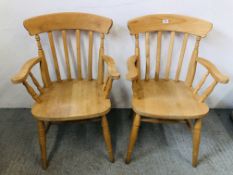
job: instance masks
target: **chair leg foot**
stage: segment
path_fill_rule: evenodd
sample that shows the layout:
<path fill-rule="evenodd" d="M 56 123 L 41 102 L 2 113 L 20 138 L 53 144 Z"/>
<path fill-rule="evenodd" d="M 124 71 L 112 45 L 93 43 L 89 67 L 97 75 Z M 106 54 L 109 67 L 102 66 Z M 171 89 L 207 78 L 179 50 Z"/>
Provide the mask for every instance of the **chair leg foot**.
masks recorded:
<path fill-rule="evenodd" d="M 39 138 L 39 142 L 40 146 L 41 154 L 42 167 L 43 169 L 47 169 L 48 165 L 46 153 L 46 135 L 45 126 L 43 121 L 38 121 L 38 128 Z"/>
<path fill-rule="evenodd" d="M 198 160 L 199 147 L 200 143 L 201 133 L 202 123 L 202 119 L 196 119 L 193 127 L 193 146 L 192 161 L 192 166 L 195 167 L 197 166 Z"/>
<path fill-rule="evenodd" d="M 134 118 L 133 125 L 132 127 L 129 141 L 127 153 L 125 160 L 125 163 L 128 164 L 130 163 L 132 152 L 138 135 L 138 129 L 139 131 L 141 117 L 137 114 L 136 114 Z"/>
<path fill-rule="evenodd" d="M 107 148 L 107 152 L 108 152 L 110 162 L 114 163 L 112 162 L 114 162 L 114 158 L 112 148 L 111 138 L 108 122 L 106 117 L 105 114 L 102 118 L 101 123 L 102 121 L 103 134 L 105 142 Z"/>

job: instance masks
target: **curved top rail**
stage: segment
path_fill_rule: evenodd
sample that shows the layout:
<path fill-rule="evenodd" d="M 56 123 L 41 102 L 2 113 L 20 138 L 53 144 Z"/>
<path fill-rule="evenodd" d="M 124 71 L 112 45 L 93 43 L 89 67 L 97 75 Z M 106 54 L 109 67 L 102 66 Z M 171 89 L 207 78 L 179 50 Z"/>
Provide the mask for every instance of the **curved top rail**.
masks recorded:
<path fill-rule="evenodd" d="M 26 28 L 30 35 L 35 35 L 40 33 L 47 32 L 55 30 L 65 30 L 74 29 L 87 30 L 102 33 L 108 33 L 112 25 L 112 20 L 109 18 L 104 17 L 92 14 L 85 13 L 69 12 L 65 12 L 61 13 L 56 13 L 39 16 L 30 18 L 24 21 L 24 27 Z"/>
<path fill-rule="evenodd" d="M 128 22 L 128 27 L 130 31 L 131 34 L 137 34 L 143 32 L 164 31 L 169 31 L 182 32 L 191 34 L 196 35 L 201 37 L 205 37 L 212 28 L 213 24 L 209 22 L 204 20 L 192 17 L 179 15 L 171 14 L 151 14 L 153 15 L 148 15 L 136 18 L 133 19 Z"/>

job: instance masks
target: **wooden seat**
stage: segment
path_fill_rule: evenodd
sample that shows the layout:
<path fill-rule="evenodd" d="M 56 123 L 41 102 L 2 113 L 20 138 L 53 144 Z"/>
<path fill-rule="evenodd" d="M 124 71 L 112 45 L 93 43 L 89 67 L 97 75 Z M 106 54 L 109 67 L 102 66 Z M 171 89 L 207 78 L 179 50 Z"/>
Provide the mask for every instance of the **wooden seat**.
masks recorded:
<path fill-rule="evenodd" d="M 138 114 L 142 116 L 153 117 L 161 119 L 172 119 L 177 120 L 186 119 L 190 119 L 202 117 L 208 113 L 208 106 L 204 103 L 198 103 L 198 97 L 194 94 L 193 94 L 191 89 L 186 86 L 184 82 L 180 81 L 166 80 L 160 80 L 158 81 L 151 80 L 147 81 L 141 81 L 142 93 L 142 97 L 138 98 L 134 97 L 132 101 L 132 106 L 134 111 Z"/>
<path fill-rule="evenodd" d="M 135 113 L 125 162 L 129 164 L 141 122 L 160 123 L 167 123 L 182 122 L 186 123 L 193 133 L 193 147 L 192 164 L 195 168 L 197 164 L 201 131 L 202 123 L 202 119 L 208 112 L 208 107 L 205 103 L 206 98 L 210 95 L 213 90 L 218 83 L 227 83 L 229 79 L 221 73 L 212 63 L 205 59 L 199 57 L 199 48 L 200 40 L 205 37 L 212 28 L 212 24 L 207 21 L 191 17 L 169 14 L 162 14 L 158 15 L 149 15 L 136 18 L 129 21 L 128 26 L 130 33 L 135 36 L 135 54 L 128 59 L 128 70 L 127 79 L 132 81 L 133 98 L 132 102 L 132 106 Z M 195 43 L 188 66 L 185 80 L 181 79 L 180 75 L 185 65 L 183 65 L 188 44 L 189 38 L 195 39 Z M 173 57 L 178 54 L 172 54 L 178 50 L 173 48 L 177 41 L 175 37 L 180 37 L 182 41 L 180 45 L 180 50 L 178 56 L 176 68 L 172 69 L 172 64 L 174 65 Z M 196 76 L 200 81 L 196 84 L 193 83 L 196 74 L 197 66 L 206 69 L 206 73 L 200 78 Z M 166 55 L 162 53 L 164 45 L 162 39 L 170 36 L 170 40 L 167 46 L 167 53 L 166 58 L 162 58 Z M 140 42 L 144 38 L 145 53 L 144 57 L 141 55 Z M 162 59 L 166 59 L 165 71 L 163 73 L 161 67 Z M 152 72 L 151 59 L 155 59 L 155 72 Z M 156 42 L 156 48 L 152 48 L 149 43 Z M 151 58 L 151 51 L 155 51 L 155 58 Z M 174 73 L 174 80 L 171 76 L 171 73 Z M 207 80 L 207 79 L 213 81 L 209 84 Z M 145 71 L 145 76 L 141 73 Z M 202 87 L 205 84 L 207 88 Z M 141 64 L 142 60 L 145 64 Z M 175 69 L 175 72 L 171 72 Z"/>
<path fill-rule="evenodd" d="M 105 98 L 104 94 L 97 81 L 91 81 L 83 80 L 81 81 L 75 80 L 71 81 L 65 81 L 61 83 L 60 82 L 52 84 L 52 86 L 47 89 L 45 93 L 40 96 L 42 103 L 35 103 L 32 109 L 32 113 L 37 119 L 47 121 L 61 121 L 65 120 L 66 121 L 75 120 L 90 119 L 102 116 L 108 113 L 111 107 L 110 100 Z"/>
<path fill-rule="evenodd" d="M 101 120 L 104 137 L 110 161 L 113 162 L 114 158 L 112 150 L 111 138 L 108 123 L 106 116 L 111 107 L 109 97 L 112 86 L 113 80 L 119 79 L 120 75 L 116 68 L 114 60 L 109 56 L 105 55 L 104 50 L 104 44 L 105 36 L 109 31 L 112 25 L 112 20 L 108 18 L 91 14 L 70 12 L 65 13 L 58 13 L 39 16 L 28 19 L 24 21 L 24 25 L 31 36 L 35 36 L 38 49 L 38 56 L 27 61 L 18 73 L 12 79 L 13 84 L 22 83 L 35 102 L 32 108 L 32 114 L 37 119 L 38 123 L 39 139 L 41 151 L 42 166 L 45 170 L 48 164 L 46 150 L 46 124 L 70 121 L 85 121 L 89 120 L 96 121 Z M 47 35 L 47 39 L 50 47 L 50 53 L 45 54 L 41 40 L 41 35 Z M 99 64 L 95 65 L 93 50 L 96 49 L 94 39 L 98 37 L 101 43 L 97 46 L 99 52 L 97 59 Z M 33 72 L 35 65 L 39 65 L 43 86 L 37 79 Z M 86 49 L 81 45 L 85 40 L 85 33 L 86 33 L 88 45 L 87 54 L 83 53 Z M 61 36 L 63 46 L 58 47 L 59 43 L 53 38 L 56 36 Z M 73 54 L 70 53 L 71 48 L 76 48 L 75 60 L 70 58 Z M 69 42 L 73 36 L 76 40 L 75 47 L 72 47 L 72 42 Z M 48 67 L 47 60 L 52 58 L 52 66 Z M 96 65 L 97 74 L 97 78 L 94 78 L 95 73 L 93 70 Z M 105 74 L 105 67 L 107 67 L 107 74 Z M 76 63 L 73 67 L 70 63 Z M 65 75 L 61 74 L 64 69 Z M 84 77 L 84 70 L 87 70 Z M 59 55 L 56 53 L 65 53 Z M 59 48 L 63 48 L 63 52 Z M 71 30 L 75 32 L 68 32 Z"/>

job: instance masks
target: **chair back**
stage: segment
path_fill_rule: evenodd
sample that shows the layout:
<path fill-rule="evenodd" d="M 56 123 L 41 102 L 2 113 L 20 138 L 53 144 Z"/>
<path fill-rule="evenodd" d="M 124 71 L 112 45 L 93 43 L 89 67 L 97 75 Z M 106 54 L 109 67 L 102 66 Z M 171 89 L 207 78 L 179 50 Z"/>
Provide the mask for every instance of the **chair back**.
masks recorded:
<path fill-rule="evenodd" d="M 128 27 L 131 34 L 135 36 L 135 53 L 138 57 L 137 64 L 139 75 L 141 78 L 141 68 L 142 68 L 140 59 L 140 50 L 139 35 L 143 35 L 145 39 L 145 57 L 146 61 L 145 68 L 145 78 L 146 80 L 150 79 L 151 69 L 151 62 L 150 58 L 151 52 L 150 46 L 151 40 L 151 34 L 156 33 L 157 38 L 156 40 L 157 42 L 155 50 L 155 72 L 153 73 L 155 81 L 161 79 L 161 69 L 162 41 L 165 36 L 162 36 L 169 34 L 170 40 L 167 50 L 167 60 L 166 62 L 164 79 L 170 79 L 170 75 L 172 62 L 172 58 L 174 54 L 174 45 L 176 36 L 178 37 L 183 36 L 183 39 L 179 53 L 176 71 L 174 79 L 179 82 L 180 78 L 180 74 L 182 69 L 183 60 L 185 55 L 187 43 L 190 36 L 194 36 L 196 38 L 195 41 L 194 48 L 192 52 L 191 60 L 189 62 L 188 72 L 186 77 L 186 81 L 188 84 L 192 83 L 194 77 L 195 71 L 196 63 L 195 59 L 197 58 L 198 54 L 199 43 L 201 38 L 205 37 L 212 28 L 212 23 L 199 19 L 191 17 L 171 14 L 160 14 L 156 15 L 149 15 L 140 17 L 133 19 L 128 22 Z"/>
<path fill-rule="evenodd" d="M 84 79 L 83 73 L 83 69 L 87 71 L 87 75 L 86 79 L 90 80 L 94 79 L 93 76 L 93 69 L 94 63 L 93 59 L 94 43 L 94 38 L 100 38 L 100 44 L 98 44 L 99 54 L 98 65 L 96 70 L 98 70 L 98 75 L 97 79 L 102 83 L 104 74 L 103 76 L 104 63 L 101 56 L 104 54 L 104 40 L 105 36 L 109 31 L 112 25 L 112 20 L 108 18 L 92 14 L 82 13 L 67 12 L 65 13 L 58 13 L 39 16 L 28 19 L 24 21 L 24 25 L 27 30 L 31 36 L 35 36 L 38 48 L 38 53 L 41 58 L 41 68 L 42 78 L 45 86 L 49 86 L 50 81 L 56 81 L 76 79 L 80 80 Z M 50 69 L 50 65 L 48 68 L 47 62 L 52 62 L 46 59 L 46 54 L 43 49 L 40 35 L 45 34 L 43 33 L 47 33 L 49 45 L 50 45 L 49 51 L 53 61 L 53 65 Z M 75 54 L 71 51 L 72 49 L 72 42 L 70 37 L 72 37 L 72 33 L 73 32 L 69 33 L 70 30 L 74 31 L 76 47 L 76 53 Z M 81 51 L 85 50 L 82 37 L 86 34 L 88 36 L 83 38 L 88 38 L 87 54 Z M 55 42 L 55 32 L 57 37 L 61 36 L 62 44 L 62 49 L 59 50 L 59 46 L 58 42 Z M 55 79 L 51 80 L 50 76 L 52 73 L 52 68 L 55 72 Z M 65 71 L 67 76 L 63 77 L 62 78 L 61 71 L 62 67 Z M 76 59 L 72 61 L 70 57 L 76 54 Z M 83 59 L 86 54 L 87 60 Z M 85 60 L 87 62 L 86 66 L 84 66 Z M 64 53 L 57 55 L 58 51 L 61 51 L 58 53 Z M 76 72 L 73 75 L 72 72 Z M 70 64 L 73 62 L 74 64 Z"/>

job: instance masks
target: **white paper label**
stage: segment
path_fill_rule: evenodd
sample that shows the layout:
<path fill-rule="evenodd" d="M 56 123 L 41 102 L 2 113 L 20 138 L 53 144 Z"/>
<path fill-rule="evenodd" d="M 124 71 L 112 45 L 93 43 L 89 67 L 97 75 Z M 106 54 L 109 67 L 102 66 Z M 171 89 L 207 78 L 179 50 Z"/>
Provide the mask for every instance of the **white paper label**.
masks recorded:
<path fill-rule="evenodd" d="M 168 24 L 169 23 L 169 19 L 163 19 L 162 22 L 164 24 Z"/>

